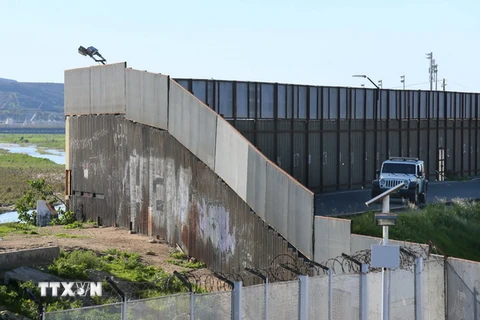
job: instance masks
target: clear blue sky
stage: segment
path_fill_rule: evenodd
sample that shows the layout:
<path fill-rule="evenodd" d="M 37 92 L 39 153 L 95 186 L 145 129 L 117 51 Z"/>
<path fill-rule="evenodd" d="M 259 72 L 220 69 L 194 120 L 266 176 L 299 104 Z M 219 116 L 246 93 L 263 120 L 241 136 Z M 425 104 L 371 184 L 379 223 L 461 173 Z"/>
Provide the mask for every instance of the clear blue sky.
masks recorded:
<path fill-rule="evenodd" d="M 290 0 L 185 1 L 163 0 L 151 1 L 137 0 L 123 1 L 57 0 L 1 0 L 0 5 L 0 26 L 1 42 L 0 77 L 24 81 L 47 82 L 63 82 L 63 70 L 92 65 L 94 61 L 77 53 L 78 46 L 96 46 L 109 63 L 127 61 L 129 67 L 183 77 L 267 81 L 305 84 L 351 86 L 372 85 L 363 79 L 352 78 L 352 74 L 366 74 L 375 81 L 382 79 L 384 88 L 401 88 L 400 76 L 405 74 L 408 89 L 427 89 L 429 84 L 411 85 L 428 82 L 429 61 L 425 57 L 427 52 L 433 52 L 438 66 L 438 79 L 447 78 L 447 90 L 480 92 L 478 55 L 479 51 L 480 1 L 464 0 L 362 0 L 314 1 Z"/>

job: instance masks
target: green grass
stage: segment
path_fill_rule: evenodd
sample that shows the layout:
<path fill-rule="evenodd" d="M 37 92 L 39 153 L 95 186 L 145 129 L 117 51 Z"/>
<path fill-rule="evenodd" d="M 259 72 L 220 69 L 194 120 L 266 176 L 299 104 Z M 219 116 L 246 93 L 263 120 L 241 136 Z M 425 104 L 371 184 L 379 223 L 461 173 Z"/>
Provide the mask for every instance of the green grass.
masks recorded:
<path fill-rule="evenodd" d="M 389 238 L 402 241 L 406 241 L 420 243 L 428 243 L 430 240 L 445 255 L 476 261 L 480 261 L 480 228 L 480 203 L 469 202 L 462 200 L 456 200 L 450 207 L 439 203 L 427 205 L 422 211 L 416 212 L 412 211 L 399 215 L 396 225 L 389 228 Z M 374 213 L 370 212 L 359 216 L 351 217 L 352 223 L 352 232 L 358 234 L 377 237 L 382 237 L 382 228 L 376 225 L 374 221 Z"/>
<path fill-rule="evenodd" d="M 204 263 L 196 261 L 192 261 L 188 260 L 188 256 L 185 253 L 177 251 L 172 253 L 171 252 L 170 257 L 173 259 L 167 259 L 166 262 L 187 268 L 194 269 L 199 269 L 206 268 L 206 266 Z"/>
<path fill-rule="evenodd" d="M 43 271 L 68 279 L 73 279 L 79 281 L 98 281 L 98 279 L 89 279 L 89 269 L 107 272 L 116 277 L 128 281 L 129 285 L 123 288 L 128 288 L 130 295 L 134 293 L 137 298 L 148 298 L 188 291 L 184 284 L 176 277 L 167 273 L 161 269 L 148 266 L 141 262 L 139 255 L 135 253 L 123 252 L 117 249 L 112 249 L 99 253 L 88 250 L 76 250 L 68 252 L 62 250 L 59 257 Z M 11 311 L 24 315 L 33 319 L 37 317 L 37 307 L 23 292 L 25 288 L 29 288 L 36 297 L 40 297 L 40 288 L 32 281 L 19 284 L 11 282 L 7 285 L 0 285 L 0 301 Z M 83 301 L 79 299 L 62 297 L 64 298 L 48 297 L 41 298 L 47 311 L 52 311 L 83 307 Z M 92 297 L 92 301 L 98 305 L 107 303 L 118 302 L 117 296 L 106 282 L 102 281 L 103 297 Z M 202 293 L 207 291 L 203 288 L 193 285 L 195 292 Z M 94 318 L 98 319 L 109 319 L 108 315 L 102 313 Z M 16 229 L 17 224 L 12 224 Z"/>
<path fill-rule="evenodd" d="M 36 145 L 37 147 L 41 147 L 60 150 L 65 150 L 65 134 L 0 134 L 0 143 L 13 143 L 18 144 L 22 146 Z"/>
<path fill-rule="evenodd" d="M 13 223 L 2 223 L 4 224 L 0 224 L 0 237 L 2 237 L 9 234 L 37 234 L 37 227 L 32 226 L 27 224 Z"/>
<path fill-rule="evenodd" d="M 64 233 L 59 233 L 54 235 L 57 237 L 60 238 L 89 238 L 86 236 L 75 235 Z"/>
<path fill-rule="evenodd" d="M 15 204 L 24 194 L 28 189 L 27 180 L 43 178 L 53 187 L 55 191 L 64 192 L 64 182 L 65 166 L 57 164 L 47 159 L 36 158 L 23 154 L 10 153 L 6 150 L 0 149 L 0 177 L 5 183 L 0 184 L 0 207 L 11 206 Z"/>

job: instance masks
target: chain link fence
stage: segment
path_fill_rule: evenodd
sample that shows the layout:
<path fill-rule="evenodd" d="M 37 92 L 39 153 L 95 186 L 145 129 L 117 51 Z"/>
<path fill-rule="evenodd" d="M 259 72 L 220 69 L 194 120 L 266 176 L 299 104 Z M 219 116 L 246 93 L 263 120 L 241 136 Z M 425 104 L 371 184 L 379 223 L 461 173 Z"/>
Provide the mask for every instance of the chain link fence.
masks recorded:
<path fill-rule="evenodd" d="M 180 282 L 169 279 L 166 283 L 154 284 L 171 288 L 184 285 L 185 292 L 141 300 L 139 293 L 148 292 L 153 284 L 125 284 L 120 281 L 116 284 L 118 292 L 123 292 L 124 302 L 68 310 L 43 313 L 43 319 L 136 319 L 140 320 L 167 319 L 181 320 L 186 319 L 233 319 L 237 320 L 286 319 L 364 320 L 382 318 L 383 284 L 382 269 L 368 268 L 371 252 L 364 250 L 350 256 L 343 255 L 321 264 L 315 264 L 310 268 L 292 263 L 285 263 L 263 270 L 246 269 L 244 273 L 195 276 L 175 274 Z M 480 319 L 480 306 L 478 290 L 480 265 L 472 263 L 468 267 L 466 262 L 422 252 L 414 248 L 401 247 L 400 269 L 391 270 L 386 278 L 389 295 L 389 311 L 391 320 L 432 319 Z M 252 284 L 252 276 L 262 284 Z M 110 295 L 115 294 L 110 290 L 104 290 Z"/>
<path fill-rule="evenodd" d="M 367 308 L 368 320 L 379 314 L 377 308 L 368 308 L 368 299 L 363 306 L 360 297 L 363 276 L 371 280 L 365 282 L 368 291 L 377 291 L 379 273 L 359 274 L 331 274 L 311 277 L 300 275 L 298 280 L 263 284 L 244 287 L 241 281 L 235 282 L 233 290 L 208 293 L 184 293 L 147 299 L 134 300 L 102 306 L 53 312 L 49 312 L 44 315 L 44 320 L 61 319 L 116 319 L 155 320 L 159 319 L 178 320 L 190 319 L 201 320 L 231 319 L 254 320 L 266 319 L 279 320 L 283 319 L 287 320 L 296 319 L 361 320 L 361 308 Z M 411 289 L 414 274 L 397 270 L 392 273 L 392 292 L 396 292 L 403 284 L 408 286 L 408 294 L 402 295 L 392 294 L 392 319 L 413 319 L 414 305 L 411 301 L 415 299 Z M 403 298 L 409 301 L 406 305 L 402 305 Z"/>

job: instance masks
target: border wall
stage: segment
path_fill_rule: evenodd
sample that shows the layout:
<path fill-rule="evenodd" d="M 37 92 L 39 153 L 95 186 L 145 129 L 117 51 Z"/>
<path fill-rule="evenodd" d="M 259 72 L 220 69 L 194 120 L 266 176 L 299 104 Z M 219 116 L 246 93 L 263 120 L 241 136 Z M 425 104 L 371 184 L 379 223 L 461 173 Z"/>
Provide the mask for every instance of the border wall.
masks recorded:
<path fill-rule="evenodd" d="M 350 220 L 314 216 L 313 194 L 261 152 L 222 117 L 167 76 L 129 69 L 125 63 L 70 70 L 65 71 L 65 101 L 67 153 L 67 193 L 74 210 L 85 217 L 94 219 L 106 225 L 116 225 L 150 235 L 158 235 L 185 248 L 188 253 L 218 270 L 238 271 L 247 266 L 260 268 L 284 255 L 290 257 L 298 254 L 320 263 L 328 259 L 368 249 L 381 239 L 350 234 Z M 440 272 L 429 273 L 423 278 L 427 288 L 428 303 L 437 305 L 436 310 L 444 309 L 453 317 L 463 310 L 477 306 L 475 298 L 477 292 L 479 264 L 456 259 Z M 441 273 L 447 275 L 442 284 L 450 287 L 445 298 L 436 296 Z M 471 294 L 456 296 L 454 290 L 470 290 Z M 470 119 L 471 130 L 477 121 Z"/>
<path fill-rule="evenodd" d="M 329 87 L 269 83 L 192 79 L 175 79 L 183 86 L 227 120 L 272 161 L 312 191 L 317 192 L 365 188 L 370 186 L 382 162 L 390 156 L 401 156 L 418 157 L 425 160 L 428 178 L 433 181 L 439 177 L 439 172 L 449 177 L 478 175 L 480 171 L 479 145 L 480 137 L 479 122 L 480 94 L 452 92 Z M 440 150 L 444 150 L 444 156 L 439 156 Z"/>
<path fill-rule="evenodd" d="M 164 236 L 171 243 L 180 243 L 187 251 L 207 253 L 213 247 L 221 248 L 222 254 L 209 253 L 210 257 L 203 257 L 207 263 L 221 257 L 222 264 L 219 268 L 230 268 L 259 259 L 268 264 L 277 253 L 296 252 L 309 259 L 314 260 L 313 235 L 314 213 L 314 194 L 270 161 L 225 120 L 168 76 L 126 68 L 126 62 L 111 65 L 69 70 L 65 71 L 65 111 L 69 142 L 67 146 L 67 174 L 69 181 L 67 193 L 74 208 L 79 214 L 107 225 L 117 225 L 148 234 Z M 210 244 L 199 249 L 194 246 L 199 239 Z M 265 248 L 255 249 L 260 242 Z M 229 258 L 237 261 L 225 263 Z"/>

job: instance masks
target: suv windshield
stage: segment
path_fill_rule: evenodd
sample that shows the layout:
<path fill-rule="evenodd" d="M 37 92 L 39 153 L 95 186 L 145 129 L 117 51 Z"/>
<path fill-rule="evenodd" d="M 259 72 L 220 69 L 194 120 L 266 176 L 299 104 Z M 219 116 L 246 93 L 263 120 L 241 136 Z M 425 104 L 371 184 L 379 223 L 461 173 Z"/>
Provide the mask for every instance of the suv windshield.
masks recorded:
<path fill-rule="evenodd" d="M 407 164 L 386 163 L 383 163 L 382 173 L 391 173 L 410 174 L 415 174 L 415 165 Z"/>

